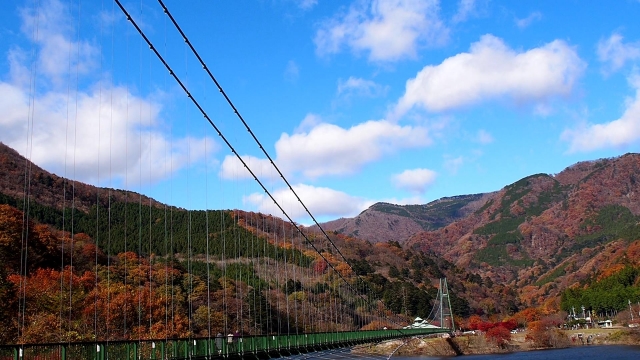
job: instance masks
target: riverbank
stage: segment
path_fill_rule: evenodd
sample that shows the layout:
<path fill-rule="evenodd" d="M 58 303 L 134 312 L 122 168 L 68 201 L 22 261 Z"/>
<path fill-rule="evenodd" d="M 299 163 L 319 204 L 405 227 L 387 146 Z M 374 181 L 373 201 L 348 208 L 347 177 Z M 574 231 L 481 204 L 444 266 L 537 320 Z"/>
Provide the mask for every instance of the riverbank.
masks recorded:
<path fill-rule="evenodd" d="M 553 330 L 553 337 L 552 346 L 544 347 L 535 346 L 533 342 L 527 340 L 527 332 L 520 332 L 512 335 L 511 340 L 505 346 L 500 347 L 487 340 L 483 335 L 477 335 L 459 336 L 451 339 L 463 355 L 475 355 L 505 353 L 564 347 L 596 345 L 640 345 L 640 329 L 611 328 L 604 329 L 567 330 L 563 331 Z M 389 341 L 374 345 L 357 347 L 353 352 L 386 355 L 392 354 L 400 356 L 431 356 L 436 357 L 457 355 L 447 339 L 436 337 L 422 339 L 414 338 L 406 341 L 398 340 Z"/>

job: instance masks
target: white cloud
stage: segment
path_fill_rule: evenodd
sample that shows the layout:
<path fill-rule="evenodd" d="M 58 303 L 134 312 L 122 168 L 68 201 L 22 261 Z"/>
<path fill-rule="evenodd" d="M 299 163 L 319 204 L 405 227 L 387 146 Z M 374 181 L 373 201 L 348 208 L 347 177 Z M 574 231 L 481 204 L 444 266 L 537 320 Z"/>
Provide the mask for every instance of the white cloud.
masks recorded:
<path fill-rule="evenodd" d="M 314 39 L 318 53 L 322 55 L 338 53 L 344 46 L 357 53 L 367 52 L 369 60 L 384 62 L 416 57 L 418 48 L 429 45 L 438 45 L 444 43 L 448 38 L 448 30 L 439 17 L 439 0 L 374 0 L 370 1 L 358 2 L 350 7 L 347 12 L 322 23 Z"/>
<path fill-rule="evenodd" d="M 542 19 L 542 14 L 537 11 L 532 13 L 526 17 L 521 19 L 517 18 L 515 20 L 516 26 L 521 29 L 523 29 L 531 25 L 533 22 L 538 21 Z"/>
<path fill-rule="evenodd" d="M 307 133 L 300 133 L 291 135 L 282 134 L 276 145 L 277 163 L 291 172 L 299 172 L 309 179 L 327 175 L 339 175 L 355 173 L 364 165 L 379 159 L 385 154 L 394 152 L 399 149 L 421 147 L 429 145 L 431 141 L 428 137 L 426 129 L 421 127 L 401 126 L 384 120 L 376 121 L 371 120 L 346 129 L 332 124 L 322 123 L 315 127 Z"/>
<path fill-rule="evenodd" d="M 483 129 L 480 129 L 477 134 L 476 137 L 476 141 L 480 143 L 481 144 L 485 145 L 493 142 L 494 140 L 493 136 L 490 133 Z"/>
<path fill-rule="evenodd" d="M 636 90 L 635 98 L 629 98 L 626 102 L 626 109 L 620 118 L 607 123 L 586 125 L 579 127 L 581 128 L 567 130 L 563 133 L 561 138 L 569 142 L 569 153 L 593 151 L 608 148 L 621 148 L 636 143 L 640 140 L 640 77 L 636 74 L 629 79 L 631 84 Z"/>
<path fill-rule="evenodd" d="M 556 40 L 543 46 L 522 52 L 517 52 L 507 47 L 501 39 L 491 35 L 483 35 L 479 41 L 471 45 L 469 52 L 459 54 L 444 60 L 439 66 L 427 66 L 420 71 L 416 77 L 407 81 L 405 93 L 398 103 L 392 117 L 399 117 L 415 106 L 419 106 L 431 111 L 443 111 L 473 104 L 492 99 L 507 98 L 519 103 L 528 102 L 543 102 L 554 96 L 568 96 L 572 91 L 574 84 L 584 71 L 586 65 L 578 56 L 574 49 L 561 40 Z"/>
<path fill-rule="evenodd" d="M 469 16 L 473 14 L 475 10 L 476 4 L 476 0 L 460 0 L 458 5 L 458 9 L 452 20 L 455 23 L 463 22 L 467 20 Z"/>
<path fill-rule="evenodd" d="M 38 21 L 39 35 L 36 43 L 38 67 L 43 66 L 37 73 L 38 79 L 32 80 L 24 50 L 15 47 L 9 54 L 10 74 L 8 82 L 0 80 L 0 140 L 37 164 L 52 172 L 85 182 L 96 183 L 109 178 L 116 182 L 126 182 L 136 185 L 163 178 L 204 158 L 206 141 L 206 152 L 212 152 L 216 145 L 212 139 L 187 137 L 172 139 L 163 132 L 164 125 L 159 118 L 161 107 L 158 102 L 133 94 L 124 87 L 105 82 L 94 84 L 90 88 L 67 92 L 67 86 L 56 86 L 58 81 L 64 81 L 69 62 L 69 50 L 84 52 L 89 45 L 81 41 L 76 42 L 70 41 L 66 37 L 70 30 L 66 28 L 71 21 L 67 17 L 65 7 L 59 1 L 47 1 L 40 10 L 41 17 Z M 29 37 L 36 21 L 32 10 L 23 10 L 23 29 Z M 92 51 L 88 51 L 87 59 L 76 59 L 79 69 L 78 76 L 91 69 Z M 53 86 L 34 94 L 30 87 L 32 81 L 39 83 L 50 82 Z"/>
<path fill-rule="evenodd" d="M 68 11 L 64 4 L 57 0 L 48 0 L 41 3 L 39 11 L 32 8 L 25 8 L 20 11 L 22 23 L 21 30 L 31 41 L 39 45 L 37 73 L 43 75 L 55 85 L 60 85 L 70 72 L 74 74 L 85 74 L 95 69 L 97 62 L 98 48 L 85 41 L 73 41 L 69 39 L 74 36 L 73 21 L 69 18 Z"/>
<path fill-rule="evenodd" d="M 392 175 L 392 181 L 396 187 L 413 192 L 414 193 L 421 194 L 425 192 L 428 187 L 434 183 L 437 175 L 436 172 L 429 169 L 420 168 L 416 169 L 408 169 L 399 174 Z"/>
<path fill-rule="evenodd" d="M 301 133 L 309 131 L 315 127 L 323 122 L 321 117 L 320 116 L 315 114 L 310 113 L 305 116 L 305 117 L 300 124 L 294 131 L 294 133 Z"/>
<path fill-rule="evenodd" d="M 369 200 L 349 195 L 343 192 L 324 187 L 316 187 L 303 184 L 293 185 L 294 190 L 310 211 L 316 218 L 323 217 L 329 217 L 333 218 L 344 217 L 351 217 L 356 215 L 373 204 L 374 202 Z M 308 216 L 291 191 L 287 188 L 283 188 L 272 192 L 272 195 L 290 217 L 294 219 L 306 218 Z M 250 204 L 256 207 L 258 211 L 282 217 L 282 213 L 269 197 L 265 194 L 261 193 L 254 193 L 243 198 L 244 204 Z"/>
<path fill-rule="evenodd" d="M 597 51 L 598 57 L 601 62 L 607 63 L 610 71 L 616 71 L 623 67 L 626 62 L 640 59 L 640 42 L 632 43 L 623 43 L 623 37 L 619 34 L 615 33 L 605 40 L 600 40 L 597 46 Z"/>
<path fill-rule="evenodd" d="M 382 85 L 378 84 L 371 80 L 366 80 L 361 78 L 349 77 L 346 81 L 341 79 L 338 82 L 337 95 L 347 98 L 354 96 L 366 97 L 371 98 L 378 97 L 384 94 L 386 90 Z"/>
<path fill-rule="evenodd" d="M 395 152 L 400 149 L 423 147 L 432 144 L 426 128 L 417 126 L 403 126 L 383 120 L 375 121 L 371 120 L 346 129 L 329 123 L 319 123 L 307 132 L 297 132 L 291 135 L 283 133 L 275 145 L 276 153 L 274 161 L 282 172 L 287 176 L 299 174 L 305 178 L 312 179 L 329 175 L 347 175 L 355 173 L 363 166 L 379 159 L 386 154 Z M 247 171 L 237 171 L 241 165 L 231 157 L 226 157 L 222 165 L 223 174 L 232 174 L 237 178 L 250 176 Z M 267 173 L 268 161 L 246 156 L 258 169 L 262 169 Z M 277 175 L 267 174 L 267 177 L 272 178 Z"/>
<path fill-rule="evenodd" d="M 239 179 L 250 178 L 251 174 L 244 167 L 238 158 L 234 155 L 227 155 L 221 165 L 219 174 L 221 178 L 230 180 Z M 268 159 L 257 158 L 257 157 L 246 155 L 242 157 L 242 159 L 250 170 L 260 179 L 270 179 L 279 177 L 276 170 L 273 167 Z"/>
<path fill-rule="evenodd" d="M 9 83 L 0 82 L 0 113 L 6 114 L 0 120 L 0 140 L 29 158 L 37 164 L 59 175 L 93 183 L 110 177 L 116 181 L 127 181 L 131 184 L 139 184 L 142 170 L 142 182 L 159 180 L 204 158 L 205 152 L 205 139 L 188 137 L 171 140 L 161 131 L 158 116 L 160 107 L 157 103 L 131 95 L 125 88 L 103 85 L 101 102 L 99 93 L 95 91 L 78 94 L 77 105 L 74 95 L 70 100 L 66 93 L 50 92 L 34 98 L 33 127 L 28 130 L 29 112 L 28 92 Z M 216 146 L 214 140 L 208 139 L 207 151 L 211 153 Z M 107 104 L 106 93 L 112 100 Z M 28 138 L 31 145 L 26 152 Z"/>

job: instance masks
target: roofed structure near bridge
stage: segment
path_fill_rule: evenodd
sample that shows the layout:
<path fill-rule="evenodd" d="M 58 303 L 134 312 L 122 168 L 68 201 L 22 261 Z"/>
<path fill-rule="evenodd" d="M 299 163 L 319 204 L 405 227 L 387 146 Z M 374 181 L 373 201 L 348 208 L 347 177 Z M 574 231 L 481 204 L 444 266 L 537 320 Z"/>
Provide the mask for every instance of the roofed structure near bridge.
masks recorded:
<path fill-rule="evenodd" d="M 440 328 L 440 327 L 429 323 L 428 321 L 421 318 L 420 317 L 416 317 L 413 324 L 404 327 L 403 329 L 433 329 Z"/>

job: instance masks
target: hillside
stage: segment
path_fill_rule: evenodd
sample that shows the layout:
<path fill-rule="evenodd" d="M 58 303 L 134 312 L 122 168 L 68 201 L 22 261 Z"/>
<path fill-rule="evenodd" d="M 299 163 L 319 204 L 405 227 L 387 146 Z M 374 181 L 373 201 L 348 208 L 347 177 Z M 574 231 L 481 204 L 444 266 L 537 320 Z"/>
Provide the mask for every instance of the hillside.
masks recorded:
<path fill-rule="evenodd" d="M 92 293 L 97 274 L 102 282 L 109 262 L 120 272 L 159 273 L 151 287 L 161 287 L 168 260 L 177 279 L 195 278 L 202 286 L 209 274 L 205 256 L 208 248 L 212 277 L 209 282 L 212 297 L 228 296 L 220 289 L 228 283 L 251 298 L 238 297 L 240 302 L 260 302 L 260 311 L 283 312 L 282 304 L 293 296 L 306 307 L 322 312 L 313 301 L 333 296 L 326 288 L 338 272 L 354 284 L 364 280 L 374 299 L 379 300 L 402 321 L 429 314 L 435 295 L 438 278 L 448 278 L 453 310 L 457 316 L 512 314 L 532 306 L 554 311 L 560 309 L 560 296 L 568 288 L 585 285 L 626 265 L 640 265 L 640 154 L 629 154 L 617 158 L 578 163 L 556 175 L 538 174 L 526 177 L 494 193 L 449 197 L 424 205 L 399 206 L 379 202 L 355 218 L 336 220 L 325 227 L 328 239 L 314 228 L 303 228 L 307 240 L 290 224 L 270 215 L 236 210 L 189 211 L 171 207 L 131 192 L 96 187 L 66 180 L 31 164 L 10 148 L 0 144 L 0 205 L 0 236 L 0 302 L 16 306 L 14 285 L 20 283 L 17 254 L 20 248 L 25 167 L 30 168 L 29 239 L 29 276 L 44 276 L 29 281 L 47 281 L 55 294 L 55 277 L 66 276 L 59 270 L 73 259 L 73 275 L 86 285 L 85 297 Z M 40 336 L 38 318 L 54 319 L 47 309 L 33 313 L 34 335 Z M 180 303 L 181 321 L 199 322 L 188 310 L 190 304 Z M 251 333 L 276 330 L 275 323 L 254 324 Z M 76 206 L 72 212 L 68 206 L 73 194 L 63 192 L 75 186 Z M 231 323 L 252 322 L 250 313 L 243 319 L 226 319 Z M 73 340 L 56 333 L 45 341 Z M 183 282 L 176 291 L 186 295 L 190 290 Z M 204 328 L 194 327 L 192 334 L 203 334 Z M 10 316 L 11 310 L 0 311 L 0 316 Z M 0 341 L 14 341 L 0 333 Z M 360 315 L 349 312 L 350 322 Z M 71 218 L 75 235 L 69 236 Z M 128 269 L 127 264 L 136 264 L 140 269 Z M 137 279 L 141 286 L 149 286 L 145 280 Z M 210 310 L 220 312 L 219 302 Z M 122 340 L 122 333 L 108 337 Z M 196 310 L 206 305 L 199 299 Z M 225 274 L 235 274 L 235 279 L 225 278 Z"/>
<path fill-rule="evenodd" d="M 407 324 L 413 316 L 427 316 L 432 309 L 438 277 L 450 277 L 451 298 L 457 315 L 469 315 L 470 308 L 464 292 L 464 284 L 454 278 L 466 273 L 449 262 L 424 253 L 406 252 L 397 242 L 376 244 L 331 232 L 328 238 L 309 231 L 308 241 L 290 224 L 274 216 L 238 210 L 189 211 L 165 205 L 135 193 L 95 187 L 56 176 L 29 162 L 12 149 L 0 145 L 0 302 L 6 305 L 0 312 L 0 343 L 85 341 L 91 339 L 119 339 L 206 336 L 208 331 L 228 333 L 224 327 L 241 327 L 246 334 L 298 331 L 299 322 L 313 324 L 313 331 L 331 331 Z M 348 287 L 372 289 L 368 310 L 348 291 Z M 382 301 L 389 310 L 383 318 L 365 311 L 377 311 L 377 301 Z M 15 317 L 22 295 L 26 305 L 22 320 Z M 340 313 L 341 321 L 338 325 L 323 314 Z M 23 198 L 25 173 L 30 194 L 28 203 Z M 145 318 L 144 324 L 131 320 L 141 316 Z M 290 302 L 294 302 L 296 314 L 291 314 Z M 411 259 L 414 265 L 410 271 L 406 259 Z M 22 213 L 27 203 L 29 215 Z M 173 316 L 170 322 L 167 317 L 169 310 Z M 344 262 L 343 254 L 353 267 Z"/>
<path fill-rule="evenodd" d="M 468 269 L 517 290 L 522 301 L 528 305 L 538 305 L 558 295 L 560 291 L 623 261 L 637 264 L 640 259 L 637 249 L 640 236 L 640 154 L 627 154 L 617 158 L 578 163 L 553 176 L 545 174 L 532 175 L 507 186 L 493 195 L 487 203 L 467 218 L 452 223 L 436 231 L 416 233 L 407 241 L 407 245 L 416 250 L 429 251 L 445 258 L 460 267 Z"/>
<path fill-rule="evenodd" d="M 362 238 L 374 243 L 392 241 L 403 242 L 415 233 L 434 230 L 441 228 L 472 213 L 483 205 L 491 194 L 475 194 L 473 195 L 463 195 L 439 199 L 424 205 L 398 205 L 387 203 L 376 203 L 353 218 L 343 218 L 321 224 L 322 228 L 328 231 L 332 231 L 354 237 Z"/>
<path fill-rule="evenodd" d="M 0 142 L 0 194 L 13 198 L 22 199 L 25 192 L 25 174 L 30 173 L 28 185 L 31 199 L 36 203 L 60 210 L 64 207 L 71 207 L 71 199 L 74 199 L 73 206 L 81 211 L 86 212 L 96 203 L 96 198 L 99 198 L 102 205 L 107 207 L 109 194 L 113 200 L 121 202 L 141 202 L 155 206 L 163 206 L 159 202 L 141 194 L 123 190 L 100 188 L 64 178 L 45 170 L 21 156 L 17 151 Z"/>

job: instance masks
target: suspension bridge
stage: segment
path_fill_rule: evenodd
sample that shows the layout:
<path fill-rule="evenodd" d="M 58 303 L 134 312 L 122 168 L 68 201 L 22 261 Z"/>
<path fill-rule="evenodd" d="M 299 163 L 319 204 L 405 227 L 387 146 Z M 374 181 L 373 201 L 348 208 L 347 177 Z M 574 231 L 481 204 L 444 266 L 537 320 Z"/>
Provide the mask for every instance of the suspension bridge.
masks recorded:
<path fill-rule="evenodd" d="M 441 278 L 429 317 L 420 324 L 407 324 L 407 317 L 390 312 L 363 278 L 355 272 L 330 234 L 324 231 L 267 151 L 163 1 L 156 1 L 188 51 L 267 160 L 269 164 L 317 227 L 313 231 L 297 224 L 271 192 L 251 163 L 241 156 L 207 109 L 171 64 L 164 50 L 156 46 L 121 1 L 114 0 L 115 5 L 156 61 L 185 94 L 191 107 L 201 116 L 281 214 L 283 218 L 239 211 L 188 211 L 156 204 L 140 195 L 97 187 L 90 205 L 83 204 L 75 181 L 63 179 L 64 202 L 58 210 L 62 231 L 53 242 L 59 262 L 46 270 L 36 269 L 35 264 L 43 260 L 33 254 L 33 244 L 43 238 L 29 218 L 37 205 L 31 192 L 32 166 L 25 164 L 23 208 L 24 213 L 19 252 L 19 271 L 10 279 L 18 290 L 16 315 L 9 329 L 17 334 L 13 343 L 0 345 L 0 359 L 96 359 L 207 359 L 228 358 L 261 359 L 284 357 L 304 358 L 310 353 L 325 352 L 330 359 L 333 350 L 371 343 L 448 333 L 455 329 L 446 280 Z"/>

